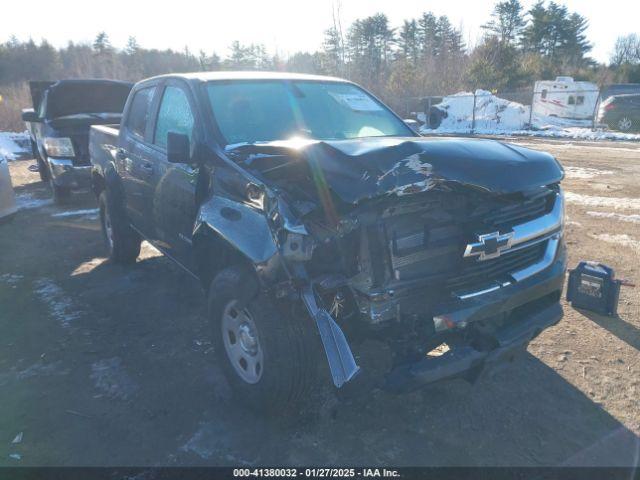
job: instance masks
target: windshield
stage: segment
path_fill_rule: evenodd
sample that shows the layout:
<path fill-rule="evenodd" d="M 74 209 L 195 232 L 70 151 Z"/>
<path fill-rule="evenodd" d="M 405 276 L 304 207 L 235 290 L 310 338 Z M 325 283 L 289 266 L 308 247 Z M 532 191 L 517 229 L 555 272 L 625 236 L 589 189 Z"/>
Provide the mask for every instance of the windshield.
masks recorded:
<path fill-rule="evenodd" d="M 335 82 L 262 80 L 258 81 L 210 82 L 206 87 L 212 110 L 220 130 L 227 144 L 265 142 L 300 137 L 322 140 L 333 140 L 380 136 L 414 136 L 413 132 L 385 106 L 361 89 L 352 84 Z"/>

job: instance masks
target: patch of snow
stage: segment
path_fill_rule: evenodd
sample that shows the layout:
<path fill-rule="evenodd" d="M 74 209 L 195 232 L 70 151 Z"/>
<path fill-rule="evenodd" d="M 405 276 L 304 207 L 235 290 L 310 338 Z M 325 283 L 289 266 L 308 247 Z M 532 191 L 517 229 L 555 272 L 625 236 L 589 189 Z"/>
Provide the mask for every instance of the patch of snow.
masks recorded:
<path fill-rule="evenodd" d="M 204 459 L 208 459 L 212 457 L 216 450 L 204 440 L 206 434 L 205 429 L 201 426 L 196 432 L 180 449 L 181 451 L 186 452 L 190 452 L 194 453 L 200 457 Z"/>
<path fill-rule="evenodd" d="M 47 305 L 50 315 L 60 322 L 63 327 L 69 327 L 71 323 L 81 317 L 82 313 L 82 309 L 56 284 L 50 278 L 43 278 L 35 281 L 35 292 L 40 299 Z"/>
<path fill-rule="evenodd" d="M 601 150 L 614 151 L 618 152 L 623 151 L 635 152 L 638 148 L 637 142 L 630 142 L 618 141 L 613 146 L 600 144 L 596 141 L 579 141 L 575 142 L 571 141 L 564 143 L 548 143 L 544 145 L 545 150 L 554 149 L 559 149 L 563 150 L 568 149 L 584 149 L 587 145 L 590 151 Z M 522 141 L 524 140 L 517 140 L 517 145 L 528 147 L 537 148 L 541 147 L 541 143 Z"/>
<path fill-rule="evenodd" d="M 577 167 L 568 166 L 564 167 L 565 173 L 568 178 L 587 179 L 593 178 L 600 175 L 610 175 L 614 173 L 613 171 L 605 170 L 600 170 L 592 168 L 584 167 Z"/>
<path fill-rule="evenodd" d="M 19 371 L 16 367 L 12 367 L 9 372 L 0 373 L 0 386 L 4 386 L 13 380 L 23 380 L 38 376 L 68 375 L 70 370 L 61 368 L 62 364 L 60 361 L 52 363 L 44 363 L 41 361 Z"/>
<path fill-rule="evenodd" d="M 28 132 L 17 133 L 13 132 L 0 132 L 0 154 L 10 160 L 14 160 L 17 158 L 26 156 L 31 154 L 30 149 L 29 136 Z"/>
<path fill-rule="evenodd" d="M 60 368 L 62 364 L 60 361 L 46 364 L 41 361 L 23 370 L 16 372 L 16 378 L 19 380 L 30 378 L 37 376 L 66 375 L 69 373 L 69 370 Z"/>
<path fill-rule="evenodd" d="M 11 274 L 8 273 L 0 275 L 0 282 L 5 283 L 11 285 L 15 285 L 24 278 L 22 275 L 16 274 Z"/>
<path fill-rule="evenodd" d="M 500 98 L 484 90 L 475 90 L 475 128 L 476 132 L 485 131 L 494 131 L 501 132 L 526 129 L 529 119 L 529 107 Z M 434 130 L 425 130 L 425 134 L 431 131 L 439 132 L 446 132 L 467 131 L 471 130 L 473 124 L 474 96 L 473 92 L 460 92 L 446 97 L 436 106 L 441 110 L 445 111 L 447 116 L 443 118 L 439 127 Z"/>
<path fill-rule="evenodd" d="M 611 131 L 600 129 L 593 130 L 589 128 L 566 128 L 548 127 L 544 130 L 515 130 L 510 133 L 514 135 L 522 136 L 575 139 L 582 140 L 590 140 L 599 141 L 604 140 L 627 141 L 640 141 L 640 134 L 633 134 Z"/>
<path fill-rule="evenodd" d="M 92 372 L 90 377 L 94 382 L 95 386 L 109 397 L 123 400 L 127 400 L 138 390 L 138 386 L 122 366 L 121 358 L 116 357 L 101 360 L 92 364 L 91 368 Z"/>
<path fill-rule="evenodd" d="M 54 204 L 52 198 L 44 199 L 34 198 L 29 194 L 21 194 L 16 196 L 16 204 L 19 210 L 34 209 Z"/>
<path fill-rule="evenodd" d="M 221 422 L 200 424 L 199 428 L 193 435 L 184 445 L 180 447 L 180 451 L 193 453 L 204 459 L 210 459 L 215 456 L 222 457 L 232 463 L 247 466 L 251 466 L 257 464 L 258 458 L 251 460 L 246 460 L 233 453 L 236 449 L 228 442 L 229 431 L 233 426 L 224 421 Z"/>
<path fill-rule="evenodd" d="M 626 234 L 599 234 L 595 235 L 589 235 L 593 238 L 604 241 L 608 243 L 616 244 L 631 248 L 639 252 L 640 252 L 640 241 L 633 238 Z"/>
<path fill-rule="evenodd" d="M 96 208 L 94 209 L 82 209 L 55 213 L 50 216 L 55 217 L 59 217 L 80 216 L 85 216 L 89 219 L 96 219 L 100 210 Z"/>
<path fill-rule="evenodd" d="M 606 212 L 590 211 L 586 211 L 587 215 L 602 218 L 609 218 L 629 223 L 640 223 L 640 215 L 636 214 L 626 215 L 613 212 Z"/>
<path fill-rule="evenodd" d="M 640 198 L 622 198 L 610 197 L 592 196 L 574 193 L 572 192 L 565 192 L 565 200 L 569 203 L 578 204 L 593 207 L 607 207 L 617 209 L 633 209 L 640 210 Z"/>

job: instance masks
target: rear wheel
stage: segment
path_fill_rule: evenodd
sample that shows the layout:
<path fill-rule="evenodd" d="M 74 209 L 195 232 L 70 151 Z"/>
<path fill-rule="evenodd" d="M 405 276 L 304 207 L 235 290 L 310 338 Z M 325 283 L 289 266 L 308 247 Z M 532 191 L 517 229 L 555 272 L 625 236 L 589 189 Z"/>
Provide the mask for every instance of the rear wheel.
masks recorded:
<path fill-rule="evenodd" d="M 314 333 L 314 325 L 303 312 L 299 315 L 286 314 L 276 307 L 274 300 L 259 290 L 257 279 L 251 269 L 240 266 L 233 266 L 222 271 L 212 281 L 209 292 L 209 317 L 212 323 L 216 348 L 223 370 L 236 398 L 251 408 L 275 414 L 293 414 L 292 406 L 300 407 L 308 403 L 316 392 L 319 381 L 319 365 L 324 365 L 319 356 L 319 342 Z"/>
<path fill-rule="evenodd" d="M 103 235 L 108 251 L 109 259 L 113 262 L 119 264 L 131 264 L 135 262 L 140 252 L 141 242 L 140 236 L 132 229 L 127 220 L 123 208 L 118 206 L 113 199 L 112 200 L 105 189 L 99 194 L 99 203 L 100 217 Z"/>

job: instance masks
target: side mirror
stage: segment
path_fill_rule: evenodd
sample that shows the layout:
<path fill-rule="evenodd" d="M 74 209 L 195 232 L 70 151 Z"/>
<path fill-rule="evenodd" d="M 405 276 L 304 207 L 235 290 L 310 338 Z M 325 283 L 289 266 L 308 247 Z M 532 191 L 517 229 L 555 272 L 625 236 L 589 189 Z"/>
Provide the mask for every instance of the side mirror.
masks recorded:
<path fill-rule="evenodd" d="M 34 123 L 42 121 L 41 120 L 37 113 L 32 109 L 26 109 L 22 110 L 22 120 L 26 122 L 30 122 Z"/>
<path fill-rule="evenodd" d="M 188 135 L 175 132 L 167 132 L 167 160 L 171 163 L 190 163 L 191 158 L 190 147 L 190 140 Z"/>

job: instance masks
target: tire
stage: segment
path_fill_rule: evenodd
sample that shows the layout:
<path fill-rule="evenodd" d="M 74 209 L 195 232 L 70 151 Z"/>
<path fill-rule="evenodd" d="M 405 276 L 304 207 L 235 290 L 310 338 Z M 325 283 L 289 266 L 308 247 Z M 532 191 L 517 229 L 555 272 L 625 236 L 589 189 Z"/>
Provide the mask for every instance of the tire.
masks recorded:
<path fill-rule="evenodd" d="M 311 319 L 304 313 L 295 316 L 281 313 L 271 298 L 259 291 L 257 280 L 253 271 L 245 266 L 233 266 L 222 271 L 214 278 L 209 289 L 208 304 L 209 318 L 212 324 L 215 347 L 222 368 L 236 399 L 252 409 L 275 415 L 299 413 L 311 404 L 319 391 L 320 365 L 326 365 L 319 356 L 320 342 Z"/>
<path fill-rule="evenodd" d="M 140 252 L 141 240 L 140 236 L 131 228 L 124 212 L 124 208 L 116 203 L 104 189 L 100 194 L 98 199 L 100 215 L 100 219 L 103 235 L 108 252 L 108 259 L 114 263 L 126 265 L 135 263 Z"/>
<path fill-rule="evenodd" d="M 50 178 L 50 173 L 38 150 L 37 145 L 32 139 L 31 141 L 31 145 L 33 157 L 37 162 L 38 168 L 38 172 L 40 176 L 41 181 L 48 182 Z"/>
<path fill-rule="evenodd" d="M 61 205 L 66 204 L 69 200 L 71 196 L 71 190 L 67 188 L 58 186 L 54 183 L 53 178 L 47 177 L 49 182 L 50 187 L 52 191 L 53 199 L 55 204 Z M 41 177 L 42 179 L 42 173 L 40 173 Z"/>

